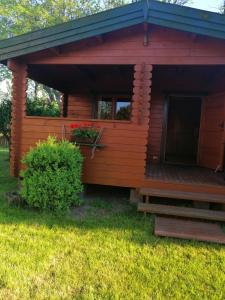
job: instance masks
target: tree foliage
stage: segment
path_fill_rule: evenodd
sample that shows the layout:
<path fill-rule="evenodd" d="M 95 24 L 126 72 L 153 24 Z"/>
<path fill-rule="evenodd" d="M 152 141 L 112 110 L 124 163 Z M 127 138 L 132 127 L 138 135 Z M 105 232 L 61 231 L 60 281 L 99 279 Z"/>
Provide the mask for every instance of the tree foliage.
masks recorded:
<path fill-rule="evenodd" d="M 55 117 L 59 117 L 60 115 L 60 107 L 58 102 L 54 100 L 53 100 L 50 102 L 45 99 L 47 98 L 41 98 L 31 99 L 27 98 L 26 105 L 26 114 L 29 116 L 42 116 Z"/>
<path fill-rule="evenodd" d="M 224 0 L 220 8 L 219 9 L 223 15 L 224 13 L 225 15 L 225 0 Z"/>
<path fill-rule="evenodd" d="M 173 4 L 182 5 L 182 6 L 192 2 L 191 0 L 159 0 L 162 2 L 169 3 Z"/>
<path fill-rule="evenodd" d="M 7 95 L 2 94 L 2 99 L 0 102 L 0 133 L 5 137 L 8 142 L 10 141 L 10 129 L 11 111 L 11 102 Z"/>
<path fill-rule="evenodd" d="M 1 38 L 6 38 L 34 30 L 47 27 L 74 19 L 89 15 L 98 12 L 102 10 L 119 6 L 130 2 L 126 0 L 102 0 L 104 1 L 92 0 L 87 1 L 85 0 L 31 0 L 0 0 L 0 34 Z"/>

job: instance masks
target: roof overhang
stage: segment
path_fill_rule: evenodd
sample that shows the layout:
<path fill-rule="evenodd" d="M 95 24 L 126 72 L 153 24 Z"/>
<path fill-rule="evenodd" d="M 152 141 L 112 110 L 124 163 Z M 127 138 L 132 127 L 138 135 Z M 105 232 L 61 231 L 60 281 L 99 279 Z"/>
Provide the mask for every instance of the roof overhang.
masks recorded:
<path fill-rule="evenodd" d="M 127 5 L 75 20 L 47 28 L 0 41 L 0 61 L 2 62 L 8 59 L 33 53 L 47 49 L 78 41 L 132 26 L 143 23 L 147 23 L 198 34 L 225 40 L 225 15 L 210 12 L 177 5 L 164 3 L 152 0 L 143 0 L 138 2 Z"/>

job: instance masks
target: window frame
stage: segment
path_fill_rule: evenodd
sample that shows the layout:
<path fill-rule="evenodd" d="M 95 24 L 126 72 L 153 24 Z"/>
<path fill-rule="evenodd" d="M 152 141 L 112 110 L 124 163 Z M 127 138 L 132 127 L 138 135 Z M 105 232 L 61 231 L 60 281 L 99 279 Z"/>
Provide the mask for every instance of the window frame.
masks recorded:
<path fill-rule="evenodd" d="M 117 101 L 122 103 L 124 98 L 124 102 L 128 102 L 127 99 L 131 100 L 130 101 L 131 109 L 132 111 L 132 95 L 126 94 L 101 94 L 103 95 L 99 95 L 95 101 L 95 107 L 94 116 L 95 116 L 97 120 L 101 120 L 124 121 L 130 121 L 131 119 L 131 115 L 129 120 L 120 120 L 116 119 L 116 107 Z M 98 118 L 98 104 L 100 101 L 104 101 L 104 98 L 111 98 L 112 106 L 111 119 L 104 119 Z"/>

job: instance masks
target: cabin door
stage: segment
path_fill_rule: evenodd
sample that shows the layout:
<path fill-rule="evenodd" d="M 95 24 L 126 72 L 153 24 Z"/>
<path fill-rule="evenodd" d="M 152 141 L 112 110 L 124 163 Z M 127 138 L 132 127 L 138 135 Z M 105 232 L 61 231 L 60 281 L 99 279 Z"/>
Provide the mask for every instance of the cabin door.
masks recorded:
<path fill-rule="evenodd" d="M 203 99 L 202 112 L 200 133 L 199 154 L 199 164 L 204 167 L 207 167 L 213 169 L 223 169 L 224 153 L 225 131 L 224 123 L 225 119 L 225 94 L 209 95 Z"/>
<path fill-rule="evenodd" d="M 165 134 L 164 141 L 164 162 L 168 163 L 189 165 L 193 165 L 197 164 L 198 152 L 199 133 L 201 113 L 201 98 L 197 97 L 183 96 L 171 96 L 167 99 L 166 108 L 166 117 L 167 115 L 166 127 L 164 133 Z"/>

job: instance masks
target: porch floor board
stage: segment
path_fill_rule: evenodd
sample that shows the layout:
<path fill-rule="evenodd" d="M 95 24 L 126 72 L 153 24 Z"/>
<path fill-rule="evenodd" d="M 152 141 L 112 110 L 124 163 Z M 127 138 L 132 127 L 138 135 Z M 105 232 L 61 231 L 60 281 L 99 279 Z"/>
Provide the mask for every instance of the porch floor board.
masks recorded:
<path fill-rule="evenodd" d="M 199 209 L 187 207 L 181 207 L 172 205 L 152 204 L 143 203 L 139 203 L 138 206 L 138 211 L 140 212 L 144 212 L 157 214 L 171 216 L 185 217 L 188 218 L 199 219 L 224 222 L 225 220 L 225 211 L 218 211 L 207 209 Z"/>
<path fill-rule="evenodd" d="M 160 236 L 178 238 L 186 239 L 190 240 L 194 240 L 224 244 L 225 244 L 225 234 L 221 228 L 219 224 L 215 223 L 199 221 L 194 220 L 190 219 L 185 219 L 170 217 L 156 216 L 155 221 L 155 229 L 154 231 L 155 235 Z"/>
<path fill-rule="evenodd" d="M 190 166 L 182 166 L 163 164 L 159 165 L 151 164 L 146 173 L 146 177 L 149 179 L 162 181 L 169 182 L 184 184 L 193 184 L 206 185 L 221 186 L 225 187 L 224 173 L 220 172 L 216 173 L 212 170 L 206 168 Z"/>

